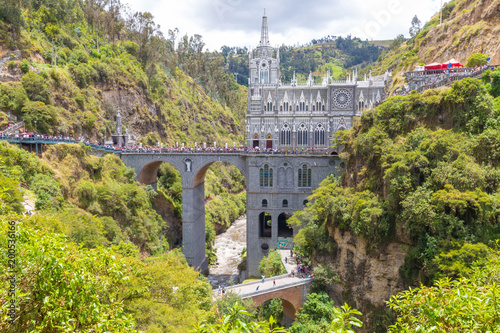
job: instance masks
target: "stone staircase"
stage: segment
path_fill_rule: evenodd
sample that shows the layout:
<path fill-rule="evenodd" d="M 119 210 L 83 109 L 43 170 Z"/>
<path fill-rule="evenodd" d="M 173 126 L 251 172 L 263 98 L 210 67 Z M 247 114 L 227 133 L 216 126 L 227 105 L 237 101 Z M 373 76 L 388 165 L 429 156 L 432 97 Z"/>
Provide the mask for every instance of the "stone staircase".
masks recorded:
<path fill-rule="evenodd" d="M 9 118 L 8 119 L 10 126 L 2 131 L 0 131 L 0 134 L 3 135 L 9 136 L 19 134 L 19 130 L 24 127 L 24 121 L 17 121 L 17 117 L 11 114 L 9 114 Z"/>

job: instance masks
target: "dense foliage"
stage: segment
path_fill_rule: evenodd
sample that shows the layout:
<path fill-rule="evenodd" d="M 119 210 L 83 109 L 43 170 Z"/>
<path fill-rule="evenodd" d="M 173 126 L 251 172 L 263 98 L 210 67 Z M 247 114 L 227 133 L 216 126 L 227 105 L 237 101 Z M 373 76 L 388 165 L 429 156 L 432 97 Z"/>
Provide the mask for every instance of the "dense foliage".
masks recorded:
<path fill-rule="evenodd" d="M 398 320 L 396 324 L 390 327 L 389 332 L 497 332 L 500 328 L 500 320 L 498 313 L 500 302 L 498 295 L 500 291 L 499 282 L 500 260 L 497 252 L 485 261 L 485 265 L 474 266 L 469 276 L 453 280 L 446 278 L 436 281 L 433 287 L 421 287 L 402 292 L 392 297 L 388 305 L 398 313 Z"/>
<path fill-rule="evenodd" d="M 343 145 L 347 171 L 339 182 L 328 178 L 312 197 L 314 203 L 303 212 L 297 215 L 298 221 L 308 223 L 295 239 L 306 250 L 332 251 L 336 246 L 330 241 L 334 228 L 349 230 L 356 235 L 370 240 L 371 247 L 395 238 L 399 232 L 412 246 L 401 269 L 402 276 L 411 284 L 443 249 L 451 249 L 455 241 L 462 244 L 481 242 L 491 246 L 499 236 L 499 199 L 500 173 L 494 145 L 499 134 L 497 123 L 500 111 L 485 85 L 479 80 L 467 79 L 456 83 L 450 89 L 392 98 L 379 107 L 364 113 L 359 124 L 339 136 L 339 144 Z M 431 281 L 430 276 L 425 274 L 419 276 L 425 281 Z"/>
<path fill-rule="evenodd" d="M 259 271 L 262 275 L 267 276 L 273 276 L 280 275 L 288 273 L 287 272 L 281 260 L 281 256 L 277 250 L 271 249 L 267 256 L 262 259 L 259 265 Z"/>
<path fill-rule="evenodd" d="M 321 333 L 325 332 L 354 333 L 353 327 L 362 327 L 361 321 L 352 315 L 362 315 L 359 311 L 352 309 L 346 304 L 339 308 L 335 307 L 334 303 L 326 293 L 323 292 L 319 293 L 313 293 L 309 294 L 305 303 L 299 314 L 290 329 L 290 333 Z"/>

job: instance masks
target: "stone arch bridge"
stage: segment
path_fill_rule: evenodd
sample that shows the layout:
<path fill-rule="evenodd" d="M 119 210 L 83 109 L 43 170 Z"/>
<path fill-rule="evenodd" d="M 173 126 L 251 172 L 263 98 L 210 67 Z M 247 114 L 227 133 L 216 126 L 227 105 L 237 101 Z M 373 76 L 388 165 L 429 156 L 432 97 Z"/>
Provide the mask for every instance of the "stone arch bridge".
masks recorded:
<path fill-rule="evenodd" d="M 308 197 L 330 173 L 338 177 L 342 168 L 338 157 L 324 154 L 272 154 L 240 152 L 236 153 L 204 153 L 200 152 L 166 153 L 132 153 L 120 153 L 121 160 L 129 167 L 135 169 L 139 182 L 156 187 L 158 170 L 161 163 L 169 163 L 179 171 L 182 179 L 183 197 L 182 201 L 183 215 L 182 226 L 183 252 L 191 265 L 202 271 L 207 271 L 208 265 L 205 255 L 205 226 L 204 183 L 206 171 L 214 162 L 224 162 L 234 165 L 244 176 L 246 180 L 247 206 L 247 275 L 258 275 L 258 266 L 261 259 L 268 254 L 269 249 L 291 247 L 291 240 L 297 230 L 291 230 L 286 224 L 286 219 L 292 214 L 305 206 Z"/>
<path fill-rule="evenodd" d="M 303 279 L 296 277 L 292 278 L 288 274 L 269 278 L 266 278 L 265 282 L 258 281 L 227 287 L 225 291 L 237 294 L 243 299 L 252 298 L 256 306 L 259 306 L 265 302 L 277 298 L 282 299 L 283 313 L 282 324 L 287 327 L 292 324 L 296 316 L 297 311 L 301 309 L 310 291 L 312 279 L 309 278 Z M 274 280 L 277 286 L 272 285 Z"/>
<path fill-rule="evenodd" d="M 161 163 L 169 163 L 179 171 L 182 179 L 183 197 L 183 251 L 189 264 L 202 271 L 206 271 L 208 267 L 205 255 L 205 223 L 204 182 L 206 171 L 214 162 L 225 162 L 236 166 L 244 176 L 246 180 L 247 206 L 247 275 L 258 275 L 258 266 L 262 258 L 267 255 L 270 248 L 291 248 L 293 236 L 298 230 L 291 230 L 285 222 L 293 213 L 303 208 L 307 202 L 307 198 L 319 185 L 321 181 L 331 174 L 337 177 L 344 171 L 338 155 L 327 155 L 326 151 L 311 153 L 298 152 L 290 154 L 280 151 L 274 153 L 232 152 L 178 152 L 166 151 L 161 153 L 141 152 L 129 152 L 109 147 L 88 144 L 96 155 L 111 153 L 117 154 L 127 166 L 135 169 L 139 182 L 156 187 L 158 170 Z M 75 140 L 38 137 L 28 138 L 4 136 L 0 140 L 20 145 L 20 147 L 42 153 L 42 146 L 61 143 L 79 143 Z"/>

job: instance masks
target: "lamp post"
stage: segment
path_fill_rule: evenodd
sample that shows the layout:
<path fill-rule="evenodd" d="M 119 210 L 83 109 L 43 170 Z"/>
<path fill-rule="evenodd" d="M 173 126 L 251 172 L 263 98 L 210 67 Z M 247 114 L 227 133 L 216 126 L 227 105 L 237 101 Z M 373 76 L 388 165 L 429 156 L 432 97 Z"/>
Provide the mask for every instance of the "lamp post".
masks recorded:
<path fill-rule="evenodd" d="M 440 16 L 440 26 L 442 23 L 442 11 L 443 9 L 442 0 L 441 1 Z"/>
<path fill-rule="evenodd" d="M 236 83 L 239 83 L 237 81 L 239 80 L 237 80 L 239 73 L 235 72 L 234 74 L 235 76 Z"/>

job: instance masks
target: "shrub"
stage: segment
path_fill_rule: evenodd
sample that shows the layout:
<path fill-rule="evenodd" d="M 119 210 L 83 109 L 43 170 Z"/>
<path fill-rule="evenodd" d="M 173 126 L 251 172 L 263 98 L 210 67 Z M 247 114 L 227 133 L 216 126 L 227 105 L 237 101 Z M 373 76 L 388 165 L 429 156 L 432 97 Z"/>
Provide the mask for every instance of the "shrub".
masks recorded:
<path fill-rule="evenodd" d="M 22 77 L 21 83 L 28 95 L 28 98 L 33 101 L 39 101 L 48 104 L 49 100 L 49 96 L 50 92 L 47 86 L 43 77 L 33 72 L 30 72 Z"/>
<path fill-rule="evenodd" d="M 78 50 L 73 51 L 71 55 L 70 56 L 68 61 L 76 65 L 80 63 L 88 63 L 89 59 L 89 57 L 88 53 L 84 50 L 80 49 L 76 49 Z"/>
<path fill-rule="evenodd" d="M 17 63 L 14 61 L 9 61 L 7 65 L 9 70 L 15 70 L 13 69 L 17 68 Z"/>
<path fill-rule="evenodd" d="M 270 250 L 268 256 L 262 259 L 259 265 L 259 272 L 266 276 L 274 276 L 284 274 L 286 274 L 286 271 L 282 264 L 281 257 L 277 250 L 273 249 L 274 250 Z"/>
<path fill-rule="evenodd" d="M 122 45 L 126 52 L 134 56 L 136 56 L 137 52 L 139 48 L 139 45 L 134 42 L 130 41 L 125 41 Z"/>
<path fill-rule="evenodd" d="M 61 50 L 57 54 L 57 63 L 60 65 L 65 65 L 67 62 L 67 56 L 65 52 Z"/>
<path fill-rule="evenodd" d="M 29 64 L 27 60 L 25 59 L 23 60 L 22 60 L 20 64 L 20 68 L 23 74 L 24 73 L 28 73 L 30 68 L 29 69 Z"/>
<path fill-rule="evenodd" d="M 54 126 L 58 121 L 58 114 L 57 109 L 50 105 L 46 105 L 42 102 L 29 102 L 22 108 L 22 114 L 24 115 L 24 119 L 27 128 L 34 129 L 36 120 L 36 128 L 38 132 L 43 133 L 52 134 Z"/>
<path fill-rule="evenodd" d="M 75 97 L 75 101 L 81 110 L 83 110 L 85 105 L 85 96 L 82 94 L 76 94 Z"/>
<path fill-rule="evenodd" d="M 93 182 L 88 181 L 84 180 L 81 180 L 77 185 L 75 190 L 78 198 L 80 207 L 84 208 L 84 209 L 89 207 L 97 198 L 97 191 L 93 183 Z"/>
<path fill-rule="evenodd" d="M 98 120 L 96 116 L 90 112 L 88 111 L 87 110 L 84 114 L 84 124 L 87 128 L 92 129 L 97 121 Z"/>
<path fill-rule="evenodd" d="M 468 58 L 467 62 L 466 67 L 471 67 L 482 66 L 487 64 L 487 60 L 488 56 L 484 54 L 478 53 L 474 53 Z"/>

